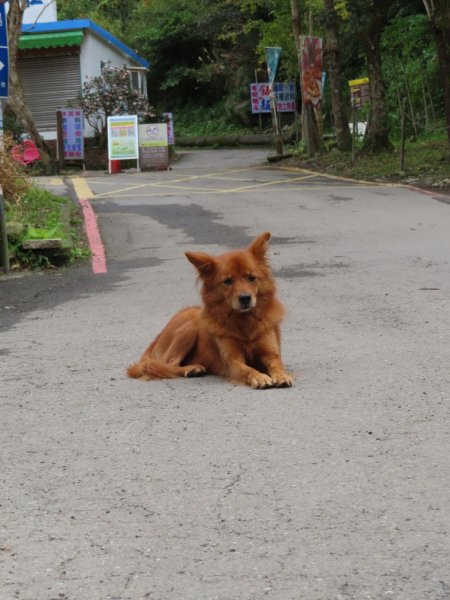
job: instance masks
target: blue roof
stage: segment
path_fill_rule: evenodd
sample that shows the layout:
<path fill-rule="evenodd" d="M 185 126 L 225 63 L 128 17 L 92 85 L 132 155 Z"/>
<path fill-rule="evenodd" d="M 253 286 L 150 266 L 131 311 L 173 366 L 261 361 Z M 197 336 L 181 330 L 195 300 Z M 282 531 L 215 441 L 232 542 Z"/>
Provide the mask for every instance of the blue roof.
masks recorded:
<path fill-rule="evenodd" d="M 83 29 L 88 29 L 95 33 L 109 43 L 110 43 L 144 67 L 148 69 L 150 65 L 148 61 L 141 57 L 110 33 L 89 19 L 75 19 L 71 20 L 63 20 L 46 23 L 22 24 L 22 33 L 31 33 L 35 34 L 42 33 L 59 32 Z"/>

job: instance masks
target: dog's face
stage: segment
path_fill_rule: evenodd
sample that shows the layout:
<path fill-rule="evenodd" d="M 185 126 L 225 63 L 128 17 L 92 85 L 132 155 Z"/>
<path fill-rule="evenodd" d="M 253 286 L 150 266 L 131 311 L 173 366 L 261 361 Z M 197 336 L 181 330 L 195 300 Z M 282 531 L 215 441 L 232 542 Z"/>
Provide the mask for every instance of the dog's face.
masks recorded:
<path fill-rule="evenodd" d="M 267 243 L 270 238 L 270 233 L 264 233 L 254 240 L 246 250 L 238 250 L 215 257 L 202 253 L 186 253 L 187 258 L 197 269 L 204 286 L 203 295 L 206 304 L 214 302 L 224 303 L 230 309 L 239 313 L 249 312 L 256 307 L 261 296 L 274 293 L 274 285 L 266 259 Z"/>

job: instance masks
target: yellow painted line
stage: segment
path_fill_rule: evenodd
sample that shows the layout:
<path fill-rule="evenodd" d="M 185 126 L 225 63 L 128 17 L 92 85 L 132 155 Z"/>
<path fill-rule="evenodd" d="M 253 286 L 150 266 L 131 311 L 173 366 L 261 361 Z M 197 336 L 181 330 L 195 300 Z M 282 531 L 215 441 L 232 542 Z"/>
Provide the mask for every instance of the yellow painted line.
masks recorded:
<path fill-rule="evenodd" d="M 294 181 L 302 181 L 310 178 L 314 175 L 306 175 L 301 177 L 296 178 L 292 178 L 288 181 L 284 180 L 274 180 L 258 184 L 253 184 L 248 186 L 244 186 L 240 188 L 228 189 L 227 192 L 240 192 L 252 189 L 252 188 L 256 188 L 260 189 L 262 187 L 273 185 L 291 183 Z"/>
<path fill-rule="evenodd" d="M 284 170 L 294 172 L 301 172 L 311 174 L 311 176 L 323 177 L 327 179 L 343 181 L 347 182 L 352 183 L 356 182 L 368 186 L 385 186 L 392 187 L 396 185 L 394 184 L 373 182 L 362 180 L 349 178 L 341 176 L 317 172 L 301 168 L 293 167 L 279 167 L 280 170 Z"/>
<path fill-rule="evenodd" d="M 62 177 L 55 177 L 51 179 L 49 183 L 52 185 L 56 186 L 58 185 L 62 185 L 64 182 Z"/>
<path fill-rule="evenodd" d="M 200 179 L 207 179 L 211 177 L 217 177 L 231 173 L 235 173 L 255 170 L 254 166 L 249 168 L 232 169 L 225 171 L 221 171 L 214 173 L 208 174 L 192 175 L 179 177 L 173 180 L 168 179 L 164 180 L 167 184 L 182 183 L 188 181 L 192 181 Z M 160 186 L 161 182 L 148 182 L 127 187 L 110 192 L 103 192 L 95 196 L 98 197 L 120 194 L 126 191 L 131 191 L 143 187 L 150 186 L 148 187 Z"/>
<path fill-rule="evenodd" d="M 202 187 L 202 191 L 188 191 L 193 189 L 191 188 L 181 188 L 187 190 L 183 193 L 178 193 L 172 192 L 168 189 L 166 192 L 153 192 L 138 194 L 128 194 L 123 197 L 129 199 L 136 198 L 167 197 L 178 197 L 183 196 L 188 197 L 193 196 L 211 195 L 211 191 L 205 190 Z M 346 188 L 349 186 L 342 185 L 338 185 L 331 187 L 328 185 L 318 184 L 309 186 L 304 185 L 293 187 L 287 187 L 276 189 L 277 193 L 286 192 L 310 191 L 314 190 L 323 189 L 329 190 Z M 272 190 L 250 189 L 243 188 L 241 193 L 257 193 L 272 192 Z M 226 189 L 224 190 L 214 190 L 215 193 L 220 194 L 225 194 L 230 193 L 230 190 Z M 366 185 L 356 185 L 352 188 L 367 188 Z M 121 196 L 116 196 L 116 198 L 121 198 Z M 94 198 L 97 199 L 98 195 Z"/>
<path fill-rule="evenodd" d="M 141 188 L 145 187 L 149 184 L 137 184 L 139 185 L 135 185 L 123 188 L 118 190 L 114 190 L 109 192 L 103 192 L 94 196 L 97 198 L 105 197 L 106 196 L 108 197 L 114 195 L 119 194 Z"/>
<path fill-rule="evenodd" d="M 85 179 L 78 177 L 73 177 L 72 180 L 75 192 L 79 200 L 80 199 L 88 199 L 96 197 L 92 192 Z"/>

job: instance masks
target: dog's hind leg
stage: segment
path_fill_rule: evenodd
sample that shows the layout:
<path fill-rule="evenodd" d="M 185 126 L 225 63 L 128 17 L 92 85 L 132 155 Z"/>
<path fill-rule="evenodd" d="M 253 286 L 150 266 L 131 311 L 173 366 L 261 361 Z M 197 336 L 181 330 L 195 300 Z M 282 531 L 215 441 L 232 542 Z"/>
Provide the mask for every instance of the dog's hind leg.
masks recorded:
<path fill-rule="evenodd" d="M 186 321 L 180 325 L 173 331 L 165 329 L 144 353 L 138 362 L 128 368 L 127 372 L 130 377 L 150 380 L 157 379 L 198 376 L 204 374 L 206 370 L 204 366 L 199 364 L 188 364 L 189 357 L 194 353 L 197 340 L 197 329 L 194 322 Z"/>
<path fill-rule="evenodd" d="M 198 333 L 196 325 L 190 321 L 185 323 L 177 329 L 170 344 L 164 353 L 162 357 L 165 362 L 177 371 L 177 376 L 188 377 L 198 376 L 204 374 L 206 370 L 204 366 L 200 364 L 190 364 L 189 359 L 194 352 L 197 341 Z"/>

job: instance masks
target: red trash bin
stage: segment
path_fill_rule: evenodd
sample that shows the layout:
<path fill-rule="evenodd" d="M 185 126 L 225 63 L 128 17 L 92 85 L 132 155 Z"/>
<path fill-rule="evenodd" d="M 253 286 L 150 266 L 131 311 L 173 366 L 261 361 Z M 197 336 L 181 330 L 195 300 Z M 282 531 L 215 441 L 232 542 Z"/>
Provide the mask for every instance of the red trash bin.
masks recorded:
<path fill-rule="evenodd" d="M 111 160 L 110 163 L 110 169 L 111 173 L 120 173 L 121 171 L 121 161 L 119 160 Z"/>

